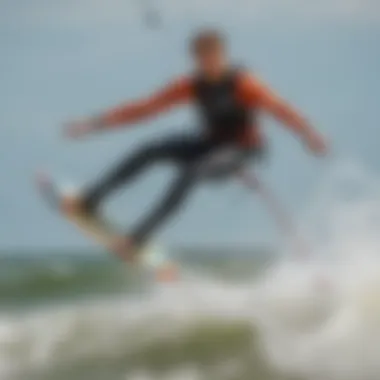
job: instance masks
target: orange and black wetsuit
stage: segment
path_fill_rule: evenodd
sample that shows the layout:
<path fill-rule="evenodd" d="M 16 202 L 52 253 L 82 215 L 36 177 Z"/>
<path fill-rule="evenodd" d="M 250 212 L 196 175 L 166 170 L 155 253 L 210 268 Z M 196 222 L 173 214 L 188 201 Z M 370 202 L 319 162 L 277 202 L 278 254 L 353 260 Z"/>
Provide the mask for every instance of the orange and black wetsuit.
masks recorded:
<path fill-rule="evenodd" d="M 159 161 L 167 161 L 179 166 L 179 174 L 165 196 L 153 210 L 132 232 L 132 236 L 137 244 L 141 244 L 181 206 L 195 185 L 205 178 L 226 176 L 237 172 L 249 158 L 257 155 L 263 144 L 257 120 L 257 113 L 262 109 L 268 111 L 287 124 L 296 128 L 298 115 L 257 80 L 242 70 L 234 69 L 227 72 L 224 77 L 216 81 L 210 81 L 199 75 L 177 80 L 149 98 L 121 106 L 101 116 L 101 124 L 111 128 L 119 125 L 139 122 L 179 105 L 190 103 L 195 106 L 201 119 L 200 128 L 194 135 L 174 136 L 148 144 L 129 156 L 97 184 L 89 189 L 85 195 L 86 206 L 93 211 L 105 197 L 120 186 L 134 179 L 136 175 L 148 166 Z"/>

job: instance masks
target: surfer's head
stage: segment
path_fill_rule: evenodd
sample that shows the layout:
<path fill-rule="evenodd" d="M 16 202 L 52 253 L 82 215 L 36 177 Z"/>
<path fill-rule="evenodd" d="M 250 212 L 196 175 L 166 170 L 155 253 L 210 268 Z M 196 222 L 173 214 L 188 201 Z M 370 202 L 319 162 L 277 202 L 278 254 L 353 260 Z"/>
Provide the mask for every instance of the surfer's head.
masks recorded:
<path fill-rule="evenodd" d="M 224 36 L 217 30 L 208 29 L 206 30 L 202 30 L 194 35 L 190 43 L 190 49 L 198 69 L 200 71 L 207 76 L 213 77 L 217 77 L 225 71 L 227 64 L 226 45 Z"/>

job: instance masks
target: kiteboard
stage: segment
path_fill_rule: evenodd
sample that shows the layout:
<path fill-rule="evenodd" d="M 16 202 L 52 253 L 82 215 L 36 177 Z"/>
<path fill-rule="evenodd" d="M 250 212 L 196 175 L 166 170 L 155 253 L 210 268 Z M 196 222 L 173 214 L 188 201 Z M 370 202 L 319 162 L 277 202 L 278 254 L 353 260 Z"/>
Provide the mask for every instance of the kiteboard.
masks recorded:
<path fill-rule="evenodd" d="M 59 184 L 54 181 L 49 175 L 39 173 L 37 177 L 37 187 L 44 201 L 54 210 L 58 213 L 92 241 L 98 244 L 107 250 L 112 246 L 116 239 L 122 236 L 120 232 L 106 220 L 96 215 L 88 215 L 84 213 L 76 212 L 70 212 L 62 207 L 63 200 L 66 195 Z M 161 251 L 149 245 L 134 253 L 137 258 L 130 264 L 139 266 L 145 269 L 153 275 L 154 279 L 160 282 L 171 282 L 179 279 L 179 271 L 178 266 Z"/>

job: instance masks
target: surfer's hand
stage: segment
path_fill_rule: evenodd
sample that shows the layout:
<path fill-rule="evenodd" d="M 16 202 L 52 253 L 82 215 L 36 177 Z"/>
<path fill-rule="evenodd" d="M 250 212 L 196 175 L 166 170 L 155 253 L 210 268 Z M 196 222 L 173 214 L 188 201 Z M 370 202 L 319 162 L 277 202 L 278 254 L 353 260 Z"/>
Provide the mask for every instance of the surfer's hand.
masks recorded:
<path fill-rule="evenodd" d="M 305 142 L 308 147 L 314 154 L 323 156 L 327 154 L 328 150 L 327 142 L 323 136 L 312 130 L 309 130 L 304 137 Z"/>
<path fill-rule="evenodd" d="M 66 137 L 70 138 L 75 139 L 81 138 L 101 128 L 102 126 L 102 120 L 98 117 L 88 119 L 71 122 L 65 125 L 64 129 L 64 133 Z"/>
<path fill-rule="evenodd" d="M 89 134 L 92 129 L 92 124 L 88 121 L 75 121 L 69 123 L 64 126 L 64 136 L 68 138 L 75 139 L 81 138 L 88 134 Z"/>

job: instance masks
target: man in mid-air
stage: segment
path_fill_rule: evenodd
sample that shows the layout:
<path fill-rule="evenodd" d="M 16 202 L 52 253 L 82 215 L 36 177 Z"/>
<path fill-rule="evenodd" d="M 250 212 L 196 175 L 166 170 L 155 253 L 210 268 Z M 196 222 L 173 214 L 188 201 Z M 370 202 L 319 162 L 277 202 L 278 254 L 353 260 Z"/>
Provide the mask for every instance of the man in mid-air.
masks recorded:
<path fill-rule="evenodd" d="M 127 103 L 97 116 L 71 123 L 66 126 L 66 134 L 72 138 L 78 138 L 91 133 L 138 123 L 185 104 L 193 104 L 200 119 L 200 124 L 194 135 L 170 136 L 146 144 L 121 161 L 117 166 L 78 196 L 64 197 L 63 206 L 67 213 L 95 214 L 105 198 L 122 185 L 134 180 L 141 171 L 149 166 L 158 162 L 170 162 L 178 168 L 178 174 L 160 202 L 130 231 L 126 235 L 119 238 L 110 249 L 125 259 L 132 259 L 139 249 L 182 205 L 196 185 L 206 179 L 215 178 L 221 179 L 228 178 L 240 172 L 243 167 L 253 159 L 258 158 L 263 148 L 262 132 L 258 123 L 258 112 L 264 111 L 273 116 L 298 135 L 311 151 L 317 155 L 326 153 L 326 144 L 324 139 L 302 116 L 257 78 L 246 70 L 235 66 L 229 61 L 226 44 L 222 35 L 218 31 L 204 30 L 195 35 L 190 42 L 190 51 L 195 64 L 194 72 L 172 81 L 162 89 L 143 99 Z"/>

